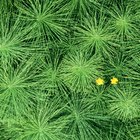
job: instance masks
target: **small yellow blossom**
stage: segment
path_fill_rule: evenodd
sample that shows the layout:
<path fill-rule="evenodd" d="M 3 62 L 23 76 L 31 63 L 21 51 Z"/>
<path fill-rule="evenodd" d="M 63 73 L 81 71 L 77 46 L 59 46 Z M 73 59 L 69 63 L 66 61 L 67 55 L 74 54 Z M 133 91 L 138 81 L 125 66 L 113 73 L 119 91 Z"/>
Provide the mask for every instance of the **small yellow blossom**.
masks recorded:
<path fill-rule="evenodd" d="M 111 84 L 116 85 L 114 84 L 118 84 L 119 80 L 117 78 L 113 77 L 111 80 Z"/>
<path fill-rule="evenodd" d="M 104 85 L 104 80 L 102 78 L 98 78 L 97 80 L 96 78 L 96 84 L 99 85 Z"/>

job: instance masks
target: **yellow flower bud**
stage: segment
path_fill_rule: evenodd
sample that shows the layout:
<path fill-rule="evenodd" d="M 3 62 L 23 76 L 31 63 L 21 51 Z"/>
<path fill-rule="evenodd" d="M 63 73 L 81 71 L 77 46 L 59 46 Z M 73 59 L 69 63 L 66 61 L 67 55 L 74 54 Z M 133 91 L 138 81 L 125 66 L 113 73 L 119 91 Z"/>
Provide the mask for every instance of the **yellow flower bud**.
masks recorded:
<path fill-rule="evenodd" d="M 104 85 L 104 80 L 102 78 L 98 78 L 97 80 L 96 78 L 96 84 L 99 85 Z"/>
<path fill-rule="evenodd" d="M 117 78 L 113 77 L 111 80 L 111 84 L 116 85 L 114 84 L 118 84 L 119 80 Z"/>

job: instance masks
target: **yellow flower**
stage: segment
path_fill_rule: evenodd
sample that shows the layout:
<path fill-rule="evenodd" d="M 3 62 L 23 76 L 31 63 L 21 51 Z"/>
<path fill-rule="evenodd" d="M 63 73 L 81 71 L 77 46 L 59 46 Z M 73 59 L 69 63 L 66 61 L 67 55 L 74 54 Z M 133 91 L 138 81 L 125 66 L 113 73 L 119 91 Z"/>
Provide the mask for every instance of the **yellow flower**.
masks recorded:
<path fill-rule="evenodd" d="M 102 78 L 98 78 L 97 80 L 96 78 L 96 84 L 99 85 L 104 85 L 104 80 Z"/>
<path fill-rule="evenodd" d="M 118 84 L 119 80 L 117 78 L 113 77 L 111 80 L 111 84 L 116 85 L 114 84 Z"/>

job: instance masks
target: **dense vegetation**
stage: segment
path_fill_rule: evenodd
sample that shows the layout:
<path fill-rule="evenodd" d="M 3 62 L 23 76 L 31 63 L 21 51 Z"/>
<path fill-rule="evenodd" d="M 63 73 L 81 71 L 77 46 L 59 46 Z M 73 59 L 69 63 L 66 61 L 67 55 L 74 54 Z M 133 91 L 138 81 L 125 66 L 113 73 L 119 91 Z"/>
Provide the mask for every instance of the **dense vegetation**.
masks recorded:
<path fill-rule="evenodd" d="M 140 0 L 0 0 L 0 140 L 140 140 Z"/>

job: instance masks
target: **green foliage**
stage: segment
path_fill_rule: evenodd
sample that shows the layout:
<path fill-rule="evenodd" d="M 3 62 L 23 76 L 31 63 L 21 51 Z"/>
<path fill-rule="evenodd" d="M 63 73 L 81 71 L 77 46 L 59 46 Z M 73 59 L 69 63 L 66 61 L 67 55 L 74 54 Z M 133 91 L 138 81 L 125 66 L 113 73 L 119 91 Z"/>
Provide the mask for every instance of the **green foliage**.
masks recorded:
<path fill-rule="evenodd" d="M 81 52 L 73 52 L 73 54 L 69 54 L 63 59 L 62 66 L 61 70 L 62 76 L 67 84 L 72 90 L 80 91 L 84 91 L 85 92 L 90 89 L 87 88 L 91 88 L 91 87 L 95 81 L 96 77 L 97 77 L 103 74 L 102 73 L 98 71 L 102 69 L 101 62 L 102 62 L 100 57 L 95 55 L 91 57 L 90 56 L 86 58 L 86 54 L 85 54 Z"/>
<path fill-rule="evenodd" d="M 34 97 L 32 97 L 33 95 L 33 86 L 35 89 L 35 77 L 37 73 L 37 68 L 35 71 L 35 67 L 36 67 L 32 59 L 30 59 L 26 61 L 25 60 L 19 65 L 18 65 L 11 63 L 7 63 L 3 64 L 0 68 L 0 103 L 1 101 L 0 108 L 0 118 L 3 119 L 11 118 L 22 115 L 23 114 L 28 110 L 28 106 L 30 106 L 33 104 L 32 101 L 31 101 Z M 31 65 L 32 63 L 32 67 Z M 31 100 L 30 99 L 31 97 Z"/>
<path fill-rule="evenodd" d="M 104 72 L 106 76 L 115 77 L 113 76 L 123 79 L 128 77 L 126 76 L 129 76 L 132 70 L 130 68 L 129 62 L 131 61 L 131 57 L 125 54 L 127 53 L 125 51 L 121 52 L 120 50 L 116 50 L 112 55 L 111 57 L 105 57 L 105 72 Z"/>
<path fill-rule="evenodd" d="M 84 140 L 88 138 L 90 140 L 94 139 L 98 139 L 100 138 L 99 131 L 102 128 L 101 123 L 105 121 L 106 123 L 106 117 L 104 116 L 101 117 L 100 115 L 94 107 L 93 104 L 93 102 L 87 100 L 87 97 L 78 93 L 72 93 L 72 95 L 68 100 L 67 110 L 70 115 L 69 116 L 69 121 L 67 125 L 68 127 L 68 131 L 70 134 L 70 135 L 74 136 L 74 139 L 79 140 Z"/>
<path fill-rule="evenodd" d="M 11 132 L 15 132 L 16 134 L 15 140 L 38 140 L 59 140 L 63 139 L 68 136 L 62 132 L 62 130 L 65 126 L 67 121 L 65 116 L 61 116 L 62 110 L 63 112 L 63 107 L 61 107 L 62 103 L 59 97 L 55 97 L 51 99 L 48 98 L 47 101 L 43 99 L 45 99 L 43 94 L 46 94 L 44 93 L 38 92 L 40 93 L 35 93 L 40 95 L 37 96 L 37 102 L 34 108 L 30 108 L 30 109 L 29 113 L 24 116 L 26 117 L 21 118 L 19 122 L 13 124 L 13 126 L 10 130 Z"/>
<path fill-rule="evenodd" d="M 137 16 L 136 16 L 137 14 L 135 10 L 132 5 L 128 6 L 118 5 L 120 6 L 115 6 L 111 12 L 109 12 L 111 16 L 112 26 L 112 31 L 113 29 L 116 35 L 115 37 L 118 39 L 119 42 L 119 39 L 123 41 L 125 41 L 127 39 L 132 39 L 132 41 L 134 37 L 137 37 L 139 31 L 138 30 L 138 25 L 136 25 L 140 22 L 138 21 L 137 20 Z"/>
<path fill-rule="evenodd" d="M 140 140 L 140 26 L 140 0 L 0 0 L 0 140 Z"/>
<path fill-rule="evenodd" d="M 58 4 L 60 4 L 59 3 L 55 1 L 54 2 L 50 1 L 31 0 L 24 2 L 25 1 L 17 2 L 15 4 L 18 9 L 21 14 L 21 18 L 22 22 L 26 22 L 27 26 L 29 23 L 30 27 L 29 27 L 32 33 L 40 38 L 41 37 L 42 37 L 45 35 L 48 40 L 57 39 L 61 40 L 62 39 L 61 36 L 64 36 L 65 31 L 66 33 L 65 24 L 65 15 L 62 11 Z"/>
<path fill-rule="evenodd" d="M 125 86 L 115 87 L 109 90 L 109 96 L 108 94 L 109 100 L 108 99 L 109 103 L 109 112 L 110 114 L 118 119 L 120 119 L 124 121 L 128 120 L 128 119 L 130 120 L 138 117 L 140 112 L 139 113 L 140 107 L 140 99 L 138 93 L 139 95 L 139 91 L 138 90 L 134 90 L 132 87 L 132 85 L 128 85 L 126 89 Z"/>
<path fill-rule="evenodd" d="M 106 91 L 105 87 L 100 87 L 98 88 L 97 86 L 95 89 L 94 87 L 94 91 L 93 89 L 90 94 L 88 96 L 88 100 L 90 100 L 90 102 L 91 102 L 94 109 L 98 112 L 104 115 L 107 111 L 108 110 L 107 105 L 108 105 Z"/>
<path fill-rule="evenodd" d="M 20 16 L 14 16 L 9 13 L 4 12 L 0 14 L 0 25 L 1 23 L 0 30 L 0 56 L 1 60 L 5 61 L 6 59 L 10 60 L 17 59 L 22 59 L 23 56 L 29 54 L 30 48 L 28 45 L 29 42 L 26 43 L 29 39 L 30 38 L 28 34 L 29 33 L 28 29 L 28 25 L 26 30 L 25 27 L 24 29 L 25 24 L 20 22 L 19 17 Z M 9 12 L 11 12 L 10 10 Z"/>
<path fill-rule="evenodd" d="M 127 131 L 129 135 L 131 138 L 131 139 L 135 140 L 139 140 L 140 138 L 140 131 L 139 126 L 140 128 L 140 121 L 139 123 L 140 120 L 138 119 L 136 120 L 133 121 L 133 123 L 132 121 L 130 125 L 128 125 Z"/>
<path fill-rule="evenodd" d="M 140 89 L 140 57 L 138 56 L 139 57 L 136 56 L 134 57 L 133 57 L 132 61 L 129 63 L 130 67 L 130 75 L 129 79 L 131 79 L 132 83 L 133 83 L 135 88 Z"/>
<path fill-rule="evenodd" d="M 108 51 L 111 51 L 112 46 L 110 45 L 116 43 L 112 42 L 113 35 L 110 31 L 109 27 L 110 23 L 111 22 L 106 20 L 109 20 L 105 17 L 103 12 L 101 11 L 98 12 L 100 13 L 94 12 L 96 13 L 93 13 L 92 17 L 87 18 L 83 19 L 82 25 L 78 24 L 81 25 L 75 29 L 77 29 L 77 32 L 75 34 L 79 44 L 81 44 L 80 48 L 81 47 L 85 50 L 92 52 L 94 49 L 95 47 L 96 51 L 96 52 L 100 52 L 108 54 Z"/>
<path fill-rule="evenodd" d="M 63 0 L 63 6 L 64 4 L 63 9 L 67 12 L 67 16 L 76 20 L 77 20 L 78 17 L 80 21 L 84 16 L 87 16 L 91 14 L 91 9 L 92 11 L 94 7 L 95 8 L 97 9 L 97 5 L 94 4 L 99 4 L 95 1 L 97 0 L 92 1 L 90 0 L 69 0 L 71 1 L 67 0 Z"/>
<path fill-rule="evenodd" d="M 41 73 L 38 76 L 39 80 L 38 82 L 40 85 L 40 89 L 43 89 L 48 91 L 48 94 L 54 94 L 60 91 L 60 92 L 64 92 L 65 85 L 61 76 L 60 77 L 61 72 L 60 71 L 61 69 L 59 63 L 60 65 L 61 54 L 59 51 L 58 53 L 56 49 L 55 51 L 52 51 L 47 58 L 48 59 L 43 59 L 43 65 L 41 69 Z M 52 57 L 53 55 L 53 59 Z"/>

